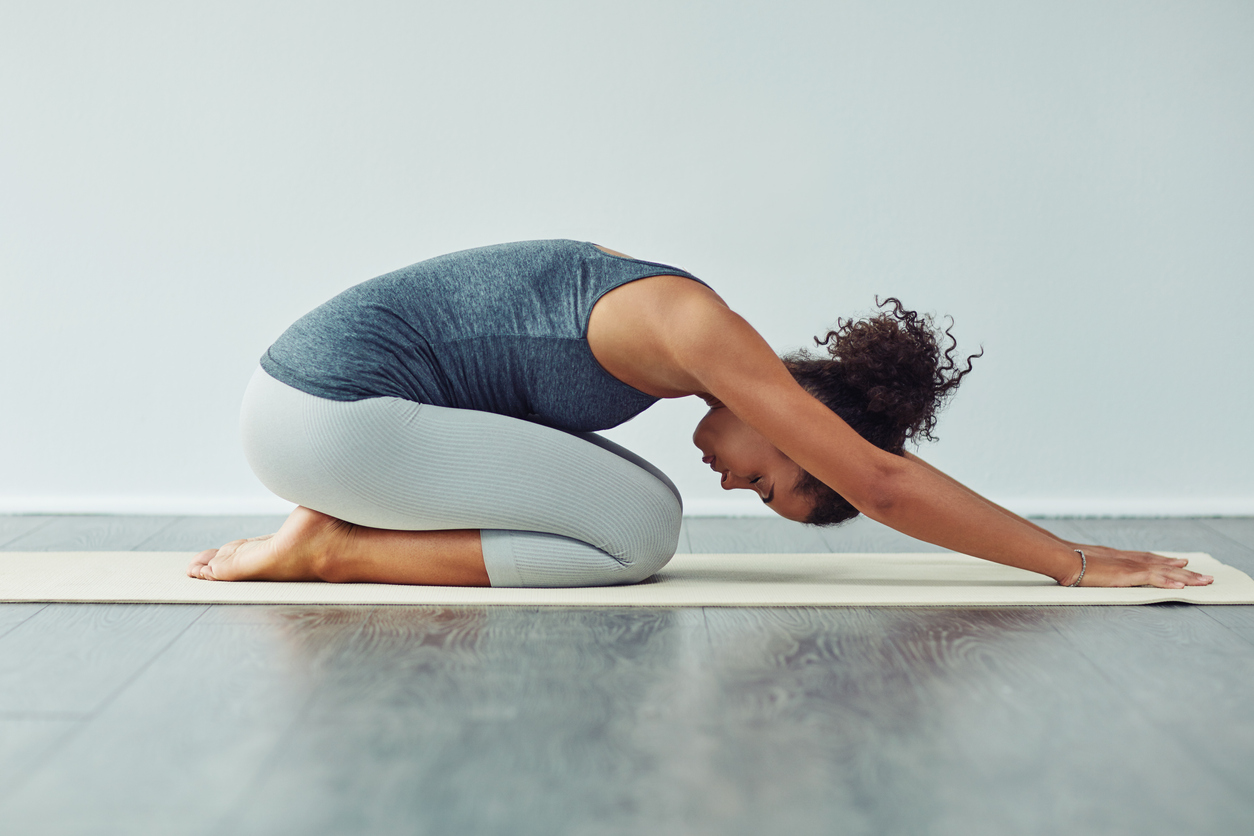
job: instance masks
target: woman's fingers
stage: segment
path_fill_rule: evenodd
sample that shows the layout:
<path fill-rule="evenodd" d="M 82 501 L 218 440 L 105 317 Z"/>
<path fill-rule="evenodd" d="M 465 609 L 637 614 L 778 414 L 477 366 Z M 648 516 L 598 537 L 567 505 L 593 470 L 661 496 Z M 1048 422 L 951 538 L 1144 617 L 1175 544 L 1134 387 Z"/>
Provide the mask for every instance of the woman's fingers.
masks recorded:
<path fill-rule="evenodd" d="M 1186 586 L 1199 586 L 1210 585 L 1213 581 L 1213 577 L 1188 570 L 1172 567 L 1163 567 L 1151 573 L 1153 577 L 1150 583 L 1159 588 L 1182 588 Z"/>
<path fill-rule="evenodd" d="M 1213 583 L 1214 578 L 1212 576 L 1190 571 L 1181 570 L 1177 573 L 1186 585 L 1208 585 Z"/>
<path fill-rule="evenodd" d="M 1202 586 L 1212 584 L 1214 577 L 1182 568 L 1188 565 L 1188 560 L 1184 558 L 1173 558 L 1150 553 L 1139 553 L 1139 557 L 1155 566 L 1156 573 L 1149 582 L 1159 588 L 1182 588 L 1188 586 Z"/>

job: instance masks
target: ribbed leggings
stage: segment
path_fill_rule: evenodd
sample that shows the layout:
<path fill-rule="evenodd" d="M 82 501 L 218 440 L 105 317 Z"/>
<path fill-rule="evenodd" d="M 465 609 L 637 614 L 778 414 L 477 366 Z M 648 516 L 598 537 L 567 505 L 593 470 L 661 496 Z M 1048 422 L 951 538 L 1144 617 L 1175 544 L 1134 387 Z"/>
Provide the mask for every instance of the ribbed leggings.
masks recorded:
<path fill-rule="evenodd" d="M 493 413 L 426 405 L 392 397 L 340 402 L 311 395 L 278 381 L 258 367 L 247 388 L 241 412 L 241 432 L 246 459 L 262 483 L 281 498 L 359 525 L 396 530 L 479 529 L 487 572 L 494 587 L 572 587 L 634 583 L 653 575 L 675 554 L 682 508 L 677 489 L 661 471 L 631 452 L 593 433 L 576 434 Z"/>

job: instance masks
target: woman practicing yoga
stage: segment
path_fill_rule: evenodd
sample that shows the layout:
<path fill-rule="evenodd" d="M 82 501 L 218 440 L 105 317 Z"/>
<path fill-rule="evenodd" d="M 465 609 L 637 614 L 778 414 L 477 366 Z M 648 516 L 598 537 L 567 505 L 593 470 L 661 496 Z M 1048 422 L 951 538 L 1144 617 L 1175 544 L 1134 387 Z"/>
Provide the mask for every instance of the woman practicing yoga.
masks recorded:
<path fill-rule="evenodd" d="M 682 507 L 675 486 L 651 464 L 591 432 L 621 424 L 660 399 L 697 395 L 711 407 L 692 437 L 725 489 L 753 490 L 774 512 L 793 520 L 826 526 L 863 514 L 911 536 L 963 553 L 1049 575 L 1062 585 L 1183 587 L 1211 583 L 1211 578 L 1185 569 L 1186 560 L 1067 542 L 995 505 L 903 450 L 907 439 L 930 437 L 938 410 L 972 366 L 959 370 L 931 323 L 890 298 L 891 309 L 859 322 L 842 322 L 821 341 L 827 356 L 799 352 L 780 360 L 756 331 L 695 276 L 669 265 L 638 260 L 590 243 L 555 239 L 495 245 L 440 256 L 354 286 L 295 322 L 264 355 L 245 393 L 240 426 L 248 462 L 268 489 L 299 506 L 276 533 L 200 552 L 188 574 L 207 580 L 309 580 L 481 586 L 590 586 L 639 582 L 657 572 L 675 553 Z"/>

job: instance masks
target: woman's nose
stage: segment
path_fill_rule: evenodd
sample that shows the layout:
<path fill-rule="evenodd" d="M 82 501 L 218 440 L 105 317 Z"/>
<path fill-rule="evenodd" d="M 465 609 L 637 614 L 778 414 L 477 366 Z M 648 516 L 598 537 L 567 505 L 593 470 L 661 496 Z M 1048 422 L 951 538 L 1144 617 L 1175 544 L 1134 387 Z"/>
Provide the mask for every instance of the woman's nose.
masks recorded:
<path fill-rule="evenodd" d="M 747 480 L 727 472 L 722 475 L 721 486 L 724 490 L 729 490 L 748 487 Z"/>

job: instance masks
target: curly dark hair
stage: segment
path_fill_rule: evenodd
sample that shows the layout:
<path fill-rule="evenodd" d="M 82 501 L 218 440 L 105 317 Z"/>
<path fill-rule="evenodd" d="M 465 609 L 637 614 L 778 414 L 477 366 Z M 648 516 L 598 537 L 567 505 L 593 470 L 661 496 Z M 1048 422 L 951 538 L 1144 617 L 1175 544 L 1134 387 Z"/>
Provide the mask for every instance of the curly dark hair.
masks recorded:
<path fill-rule="evenodd" d="M 826 348 L 827 357 L 817 357 L 805 349 L 783 356 L 784 364 L 800 385 L 843 419 L 867 441 L 888 452 L 901 456 L 907 439 L 933 440 L 938 411 L 945 405 L 983 350 L 967 358 L 964 370 L 953 360 L 957 344 L 951 332 L 953 320 L 943 333 L 936 328 L 932 317 L 905 308 L 898 298 L 890 297 L 881 303 L 876 296 L 876 307 L 894 307 L 862 320 L 842 320 L 822 338 L 814 337 L 815 345 Z M 832 526 L 856 517 L 860 512 L 843 497 L 806 471 L 794 487 L 814 502 L 814 509 L 804 521 L 809 525 Z M 943 338 L 950 342 L 942 352 Z"/>

